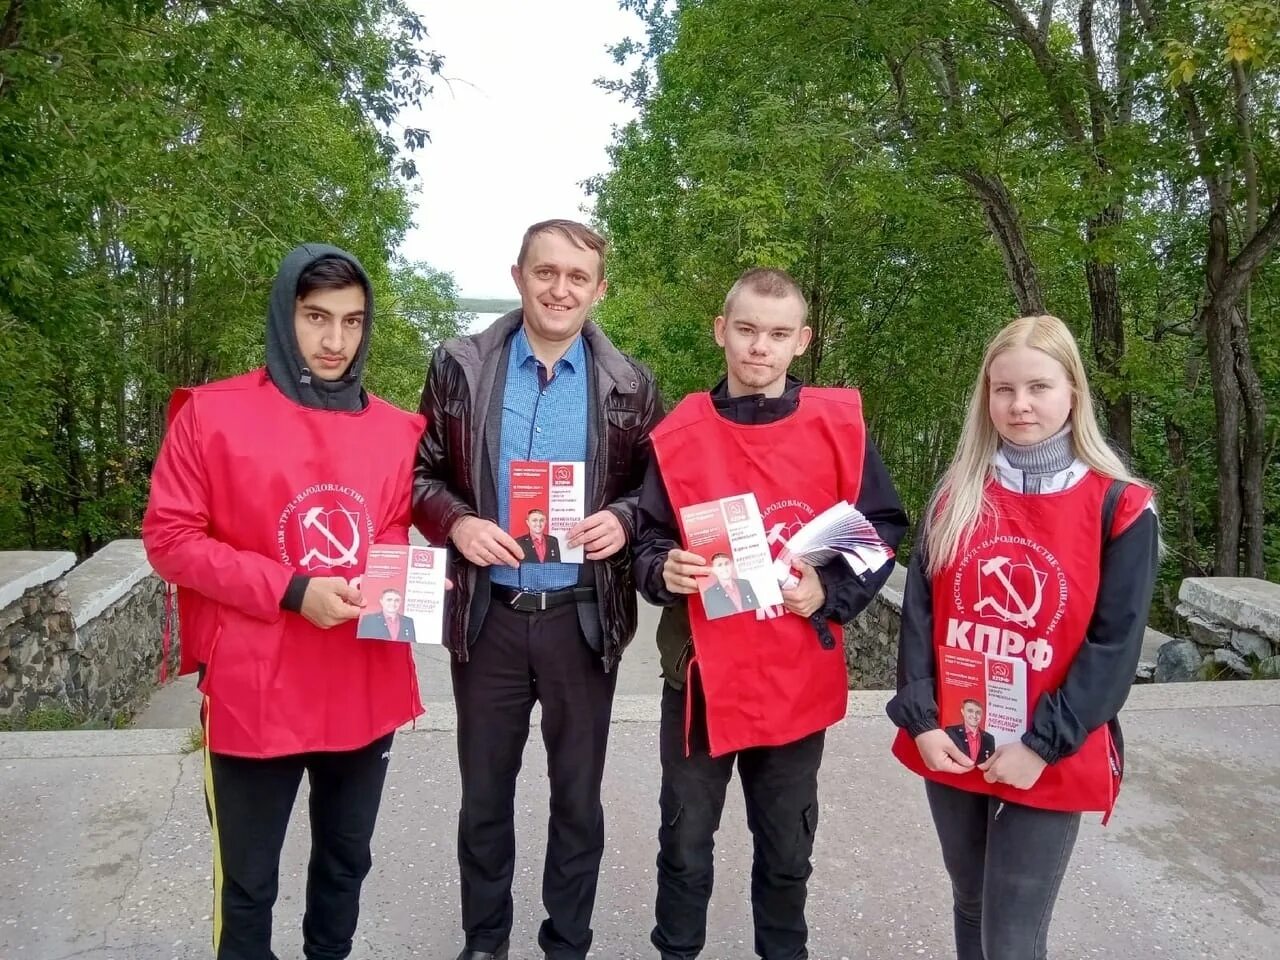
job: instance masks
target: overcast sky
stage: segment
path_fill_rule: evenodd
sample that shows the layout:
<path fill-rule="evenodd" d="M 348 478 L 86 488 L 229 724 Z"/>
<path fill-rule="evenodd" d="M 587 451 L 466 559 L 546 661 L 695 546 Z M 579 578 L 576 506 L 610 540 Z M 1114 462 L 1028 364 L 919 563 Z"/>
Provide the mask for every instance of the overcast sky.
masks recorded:
<path fill-rule="evenodd" d="M 612 125 L 625 123 L 633 115 L 629 107 L 594 85 L 595 78 L 623 73 L 606 52 L 607 45 L 642 33 L 639 18 L 619 10 L 614 0 L 412 0 L 430 32 L 429 45 L 445 56 L 444 72 L 420 114 L 403 118 L 405 125 L 428 128 L 432 141 L 413 155 L 419 171 L 415 224 L 401 250 L 405 256 L 453 273 L 461 295 L 471 297 L 516 297 L 509 271 L 527 225 L 553 216 L 586 219 L 581 181 L 605 170 Z"/>

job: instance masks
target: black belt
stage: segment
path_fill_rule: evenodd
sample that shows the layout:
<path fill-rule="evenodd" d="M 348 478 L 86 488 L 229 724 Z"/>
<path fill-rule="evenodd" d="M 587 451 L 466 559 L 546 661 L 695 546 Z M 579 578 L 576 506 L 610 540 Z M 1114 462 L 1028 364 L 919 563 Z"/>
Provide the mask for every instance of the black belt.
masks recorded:
<path fill-rule="evenodd" d="M 537 612 L 570 603 L 583 602 L 594 602 L 596 598 L 595 587 L 572 587 L 549 591 L 530 591 L 498 584 L 491 583 L 491 596 L 515 610 L 522 612 Z"/>

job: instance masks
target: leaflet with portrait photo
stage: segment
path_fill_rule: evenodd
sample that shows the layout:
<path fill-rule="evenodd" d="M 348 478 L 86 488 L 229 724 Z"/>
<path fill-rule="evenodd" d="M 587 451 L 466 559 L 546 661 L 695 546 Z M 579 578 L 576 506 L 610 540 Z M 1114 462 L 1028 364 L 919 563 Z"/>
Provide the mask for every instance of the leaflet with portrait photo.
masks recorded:
<path fill-rule="evenodd" d="M 942 647 L 939 652 L 938 673 L 939 725 L 946 731 L 959 727 L 962 735 L 967 722 L 971 732 L 975 726 L 980 732 L 990 735 L 996 747 L 1019 740 L 1028 727 L 1026 661 L 1020 658 L 1013 658 L 953 647 Z"/>
<path fill-rule="evenodd" d="M 359 581 L 365 612 L 357 619 L 357 637 L 361 639 L 443 644 L 443 617 L 447 556 L 446 549 L 403 545 L 374 544 L 370 549 L 365 571 Z"/>
<path fill-rule="evenodd" d="M 521 547 L 525 563 L 559 562 L 580 564 L 585 559 L 583 546 L 569 547 L 567 532 L 585 518 L 585 464 L 580 462 L 512 461 L 510 467 L 508 531 Z"/>
<path fill-rule="evenodd" d="M 707 619 L 712 620 L 779 605 L 783 602 L 762 520 L 754 494 L 747 493 L 680 508 L 679 515 L 685 549 L 703 557 L 707 564 L 707 575 L 697 578 L 699 593 Z"/>

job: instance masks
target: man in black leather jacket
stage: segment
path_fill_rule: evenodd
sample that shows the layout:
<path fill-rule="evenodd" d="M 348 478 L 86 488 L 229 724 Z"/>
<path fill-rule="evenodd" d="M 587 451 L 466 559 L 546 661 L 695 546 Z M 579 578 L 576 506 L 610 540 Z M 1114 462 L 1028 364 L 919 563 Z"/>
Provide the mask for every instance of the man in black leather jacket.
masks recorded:
<path fill-rule="evenodd" d="M 548 959 L 585 959 L 593 937 L 590 924 L 604 839 L 600 789 L 618 660 L 636 630 L 636 595 L 631 560 L 637 499 L 650 459 L 649 433 L 663 413 L 651 372 L 616 349 L 586 314 L 604 292 L 604 240 L 582 224 L 557 219 L 530 226 L 512 271 L 523 305 L 482 332 L 446 342 L 434 354 L 420 408 L 429 423 L 420 444 L 414 477 L 413 521 L 433 544 L 451 543 L 453 586 L 446 615 L 445 644 L 451 650 L 463 799 L 459 822 L 462 916 L 466 942 L 458 960 L 501 960 L 507 956 L 512 917 L 511 884 L 514 861 L 513 794 L 535 700 L 541 704 L 551 791 L 551 817 L 543 886 L 546 915 L 537 940 Z M 564 537 L 570 547 L 584 546 L 587 563 L 529 563 L 509 530 L 509 465 L 517 460 L 580 461 L 585 465 L 586 518 Z"/>

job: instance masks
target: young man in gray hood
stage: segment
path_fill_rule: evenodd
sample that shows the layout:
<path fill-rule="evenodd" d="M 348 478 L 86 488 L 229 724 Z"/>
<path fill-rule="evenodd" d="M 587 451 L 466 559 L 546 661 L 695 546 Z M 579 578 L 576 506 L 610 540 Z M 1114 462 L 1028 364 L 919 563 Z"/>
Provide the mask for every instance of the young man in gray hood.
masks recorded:
<path fill-rule="evenodd" d="M 334 247 L 310 243 L 286 256 L 270 297 L 265 369 L 174 393 L 169 428 L 157 460 L 141 535 L 156 573 L 179 586 L 183 672 L 200 672 L 205 743 L 205 796 L 214 845 L 213 947 L 216 960 L 271 960 L 272 910 L 276 898 L 281 848 L 302 776 L 309 778 L 311 841 L 302 936 L 306 960 L 343 960 L 351 951 L 363 881 L 371 866 L 370 846 L 395 730 L 422 713 L 409 645 L 357 639 L 354 622 L 364 610 L 356 583 L 372 543 L 407 543 L 413 455 L 424 421 L 367 393 L 360 384 L 372 322 L 372 292 L 357 258 Z"/>

